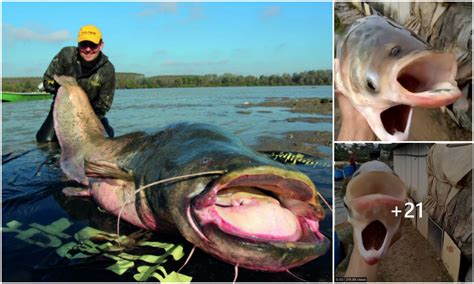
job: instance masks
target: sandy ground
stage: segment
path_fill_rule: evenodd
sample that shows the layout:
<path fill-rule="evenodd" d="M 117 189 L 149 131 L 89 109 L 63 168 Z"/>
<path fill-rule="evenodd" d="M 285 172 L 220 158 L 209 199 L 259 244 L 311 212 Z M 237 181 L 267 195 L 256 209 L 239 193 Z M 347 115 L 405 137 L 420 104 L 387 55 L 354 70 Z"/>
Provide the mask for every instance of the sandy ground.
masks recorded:
<path fill-rule="evenodd" d="M 290 108 L 290 111 L 296 113 L 323 114 L 330 115 L 332 112 L 332 99 L 308 98 L 299 99 L 285 98 L 279 99 L 269 99 L 264 102 L 260 103 L 249 103 L 243 106 L 248 107 L 256 106 L 269 107 L 286 107 Z"/>
<path fill-rule="evenodd" d="M 293 131 L 284 133 L 284 137 L 280 138 L 265 136 L 260 138 L 255 148 L 260 151 L 271 150 L 282 151 L 299 152 L 320 157 L 331 158 L 330 156 L 317 150 L 317 145 L 332 147 L 332 132 L 324 131 Z M 242 109 L 238 111 L 242 113 L 250 112 L 246 109 L 254 107 L 284 107 L 288 108 L 290 112 L 305 114 L 318 114 L 331 115 L 332 111 L 332 99 L 307 98 L 303 99 L 282 98 L 277 100 L 268 100 L 261 103 L 249 103 L 235 106 Z M 324 118 L 304 117 L 290 118 L 286 119 L 290 123 L 296 121 L 312 123 L 324 122 L 331 123 L 332 118 Z"/>
<path fill-rule="evenodd" d="M 405 221 L 402 227 L 402 237 L 394 243 L 386 256 L 379 264 L 378 277 L 378 281 L 389 282 L 397 281 L 398 282 L 451 282 L 452 280 L 444 266 L 440 258 L 440 254 L 436 252 L 432 245 L 423 237 L 410 221 Z M 352 251 L 353 246 L 352 233 L 352 226 L 347 222 L 336 226 L 336 231 L 343 245 L 345 251 Z M 336 269 L 336 277 L 344 276 L 347 266 L 349 257 L 346 257 Z"/>
<path fill-rule="evenodd" d="M 459 127 L 455 123 L 449 116 L 447 113 L 443 113 L 439 108 L 434 109 L 416 108 L 413 115 L 413 121 L 409 136 L 410 140 L 441 141 L 468 141 L 472 140 L 472 132 Z"/>

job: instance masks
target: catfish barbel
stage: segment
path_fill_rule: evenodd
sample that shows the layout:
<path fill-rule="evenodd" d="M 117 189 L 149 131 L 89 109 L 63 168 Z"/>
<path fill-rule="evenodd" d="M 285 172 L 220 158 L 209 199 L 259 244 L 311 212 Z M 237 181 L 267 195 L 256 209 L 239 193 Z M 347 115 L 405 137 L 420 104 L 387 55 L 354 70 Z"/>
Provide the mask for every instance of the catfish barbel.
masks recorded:
<path fill-rule="evenodd" d="M 319 203 L 315 186 L 306 175 L 270 159 L 245 146 L 237 137 L 210 125 L 194 123 L 175 124 L 154 133 L 136 132 L 113 138 L 105 138 L 105 131 L 93 111 L 86 95 L 72 77 L 54 77 L 61 86 L 55 100 L 54 119 L 55 129 L 61 148 L 61 168 L 68 177 L 87 187 L 82 190 L 64 189 L 65 194 L 91 196 L 102 208 L 141 228 L 159 232 L 178 231 L 189 241 L 206 252 L 228 263 L 255 270 L 282 271 L 301 265 L 322 255 L 329 249 L 330 241 L 319 232 L 319 222 L 324 216 L 324 211 Z M 151 186 L 135 194 L 136 189 L 160 180 L 209 171 L 221 171 L 225 174 L 202 175 Z"/>

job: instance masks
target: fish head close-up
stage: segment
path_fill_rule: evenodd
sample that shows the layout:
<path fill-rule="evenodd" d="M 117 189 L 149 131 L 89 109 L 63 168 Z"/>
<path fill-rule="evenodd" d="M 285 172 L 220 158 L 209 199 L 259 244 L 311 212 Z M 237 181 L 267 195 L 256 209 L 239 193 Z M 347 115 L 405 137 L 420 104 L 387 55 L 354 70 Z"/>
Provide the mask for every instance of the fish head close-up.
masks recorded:
<path fill-rule="evenodd" d="M 344 202 L 349 214 L 348 221 L 353 225 L 353 234 L 355 249 L 357 249 L 365 262 L 371 265 L 378 263 L 384 256 L 400 230 L 405 203 L 407 196 L 406 186 L 400 178 L 394 174 L 388 166 L 381 162 L 377 161 L 373 161 L 367 163 L 356 173 L 348 184 L 344 198 Z M 393 211 L 399 209 L 400 213 L 394 214 Z"/>
<path fill-rule="evenodd" d="M 319 230 L 319 221 L 326 215 L 318 200 L 316 188 L 312 181 L 304 174 L 254 151 L 246 146 L 234 135 L 228 134 L 212 126 L 201 124 L 181 124 L 178 131 L 173 136 L 173 142 L 162 147 L 159 155 L 154 158 L 158 167 L 148 167 L 140 179 L 146 184 L 155 180 L 188 174 L 203 174 L 155 186 L 145 191 L 147 201 L 152 210 L 157 212 L 163 208 L 167 209 L 167 214 L 155 214 L 164 216 L 172 222 L 186 239 L 206 252 L 228 263 L 255 270 L 274 271 L 282 271 L 301 265 L 322 255 L 330 248 L 330 242 Z M 204 174 L 209 171 L 220 171 L 220 173 Z"/>
<path fill-rule="evenodd" d="M 457 100 L 462 94 L 455 81 L 457 70 L 456 57 L 452 54 L 434 50 L 424 41 L 411 31 L 387 18 L 379 16 L 370 16 L 360 19 L 353 23 L 339 40 L 337 46 L 335 65 L 335 81 L 336 89 L 350 99 L 351 103 L 366 119 L 369 125 L 375 134 L 380 140 L 389 141 L 407 140 L 413 114 L 413 107 L 438 107 L 450 104 Z"/>

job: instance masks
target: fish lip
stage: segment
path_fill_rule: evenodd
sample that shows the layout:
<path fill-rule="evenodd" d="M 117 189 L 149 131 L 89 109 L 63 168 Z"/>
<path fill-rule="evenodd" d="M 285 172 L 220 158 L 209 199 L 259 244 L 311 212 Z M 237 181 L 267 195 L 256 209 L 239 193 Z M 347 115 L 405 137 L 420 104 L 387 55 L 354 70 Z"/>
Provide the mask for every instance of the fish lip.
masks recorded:
<path fill-rule="evenodd" d="M 387 118 L 382 118 L 382 114 L 386 111 L 391 111 L 390 108 L 398 106 L 402 104 L 389 104 L 391 105 L 380 108 L 376 108 L 372 106 L 358 106 L 357 108 L 361 114 L 365 117 L 367 122 L 374 133 L 381 141 L 403 141 L 408 139 L 413 113 L 413 108 L 408 106 L 405 110 L 409 110 L 405 114 L 407 117 L 405 124 L 404 130 L 400 133 L 399 129 L 387 131 Z"/>
<path fill-rule="evenodd" d="M 382 107 L 370 110 L 364 109 L 363 113 L 375 134 L 380 140 L 387 141 L 403 141 L 408 139 L 413 112 L 413 107 L 417 106 L 431 108 L 451 104 L 462 96 L 462 92 L 459 89 L 455 80 L 457 69 L 457 64 L 454 55 L 450 53 L 441 52 L 430 50 L 422 50 L 413 52 L 401 58 L 396 62 L 394 67 L 388 77 L 390 82 L 387 92 L 388 98 L 382 103 Z M 401 111 L 402 121 L 393 118 L 393 116 Z"/>
<path fill-rule="evenodd" d="M 218 192 L 226 188 L 237 186 L 257 186 L 265 190 L 281 194 L 283 197 L 295 199 L 303 201 L 309 201 L 314 197 L 312 192 L 316 192 L 316 188 L 310 179 L 305 175 L 301 173 L 293 171 L 290 171 L 269 166 L 262 166 L 258 167 L 246 168 L 237 171 L 233 171 L 215 180 L 204 193 L 195 200 L 194 205 L 195 208 L 200 209 L 208 206 L 214 203 Z M 263 177 L 267 177 L 267 184 L 258 181 L 256 180 Z M 292 184 L 295 187 L 286 187 L 287 190 L 282 190 L 287 182 Z M 274 187 L 275 182 L 281 186 Z M 288 191 L 288 188 L 293 189 Z"/>
<path fill-rule="evenodd" d="M 387 226 L 383 220 L 376 218 L 367 221 L 365 226 L 361 227 L 356 225 L 358 222 L 354 220 L 350 220 L 354 227 L 355 243 L 364 261 L 370 265 L 372 265 L 376 263 L 385 256 L 390 246 L 395 233 L 399 228 L 401 223 L 400 219 L 395 225 L 394 223 L 394 228 L 388 229 Z M 374 222 L 382 223 L 385 229 L 383 239 L 379 239 L 378 242 L 383 241 L 376 247 L 367 248 L 366 243 L 367 245 L 366 235 L 364 235 L 364 231 Z"/>
<path fill-rule="evenodd" d="M 399 104 L 404 104 L 413 106 L 432 107 L 437 107 L 450 104 L 457 100 L 462 94 L 458 87 L 455 80 L 457 71 L 457 63 L 453 54 L 444 52 L 439 52 L 431 50 L 415 51 L 399 60 L 391 75 L 393 79 L 392 88 L 395 92 L 393 101 Z"/>
<path fill-rule="evenodd" d="M 363 259 L 365 260 L 367 264 L 372 265 L 373 265 L 377 264 L 380 260 L 380 258 L 376 257 L 370 257 L 372 258 Z"/>
<path fill-rule="evenodd" d="M 280 195 L 279 197 L 290 198 L 306 202 L 313 202 L 320 206 L 315 195 L 316 189 L 311 180 L 305 175 L 295 171 L 291 171 L 269 166 L 262 166 L 258 167 L 246 168 L 237 171 L 233 171 L 215 180 L 209 184 L 207 189 L 200 195 L 194 198 L 191 203 L 191 212 L 188 218 L 192 219 L 192 225 L 199 235 L 206 236 L 203 227 L 207 225 L 200 225 L 199 218 L 197 212 L 215 204 L 218 192 L 227 188 L 238 186 L 257 186 L 263 189 Z M 315 222 L 315 224 L 307 224 L 308 227 L 302 228 L 303 232 L 299 240 L 295 241 L 253 238 L 245 236 L 230 234 L 222 230 L 221 232 L 245 242 L 258 243 L 277 244 L 282 242 L 298 244 L 310 244 L 316 241 L 322 242 L 325 237 L 319 232 L 319 221 L 324 217 L 324 213 L 316 220 L 310 220 L 310 222 Z M 255 180 L 266 176 L 270 180 L 268 184 L 255 182 Z M 306 225 L 305 220 L 298 219 L 300 226 Z M 285 187 L 285 183 L 290 183 L 294 187 Z M 275 187 L 274 184 L 280 184 L 281 187 Z M 311 230 L 316 227 L 316 231 Z"/>
<path fill-rule="evenodd" d="M 304 243 L 298 244 L 290 242 L 267 242 L 263 243 L 256 240 L 245 239 L 235 235 L 228 234 L 224 231 L 211 228 L 218 226 L 214 224 L 204 226 L 206 232 L 210 231 L 210 238 L 213 240 L 220 238 L 226 238 L 231 240 L 230 245 L 226 249 L 226 253 L 220 255 L 214 246 L 211 243 L 207 249 L 211 248 L 208 252 L 228 263 L 232 263 L 238 266 L 254 270 L 277 272 L 286 271 L 289 269 L 300 266 L 324 254 L 330 249 L 331 241 L 326 237 L 316 243 Z M 232 255 L 233 251 L 230 247 L 238 251 L 245 247 L 253 254 L 256 254 L 257 259 L 250 260 L 243 257 L 237 252 Z M 297 255 L 301 255 L 302 253 L 306 255 L 298 258 Z M 275 254 L 279 256 L 272 261 L 271 258 L 275 258 Z M 270 255 L 266 255 L 266 251 L 270 251 Z"/>

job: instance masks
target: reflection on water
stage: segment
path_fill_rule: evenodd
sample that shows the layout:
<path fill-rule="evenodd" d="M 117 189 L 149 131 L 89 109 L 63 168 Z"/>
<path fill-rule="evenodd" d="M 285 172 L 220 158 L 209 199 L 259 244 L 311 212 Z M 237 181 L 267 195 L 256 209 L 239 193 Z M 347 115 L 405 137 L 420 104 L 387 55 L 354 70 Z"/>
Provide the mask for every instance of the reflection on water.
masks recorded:
<path fill-rule="evenodd" d="M 292 87 L 237 87 L 215 88 L 184 88 L 117 90 L 112 109 L 107 116 L 114 129 L 117 136 L 138 130 L 159 128 L 172 123 L 187 121 L 215 124 L 238 135 L 247 145 L 254 145 L 258 137 L 265 136 L 275 136 L 291 130 L 311 130 L 332 131 L 331 123 L 286 122 L 286 118 L 309 117 L 328 117 L 315 114 L 305 114 L 291 113 L 287 109 L 279 107 L 258 107 L 245 109 L 245 114 L 239 107 L 246 102 L 255 103 L 261 102 L 268 98 L 331 98 L 331 86 L 306 87 Z M 3 136 L 2 147 L 3 153 L 19 150 L 31 149 L 35 144 L 35 135 L 45 118 L 50 106 L 51 101 L 31 101 L 25 102 L 3 104 L 2 132 Z"/>
<path fill-rule="evenodd" d="M 59 149 L 33 149 L 24 155 L 4 157 L 3 163 L 2 196 L 2 227 L 6 228 L 12 221 L 21 223 L 16 230 L 2 233 L 3 246 L 2 251 L 3 262 L 2 275 L 4 281 L 134 281 L 132 269 L 119 276 L 106 269 L 115 262 L 99 253 L 87 258 L 70 259 L 58 256 L 57 249 L 75 241 L 75 234 L 87 226 L 115 234 L 117 218 L 99 209 L 96 203 L 89 198 L 65 197 L 60 191 L 67 186 L 75 186 L 72 182 L 66 181 L 58 166 Z M 194 277 L 192 281 L 223 281 L 230 282 L 234 276 L 234 267 L 206 254 L 198 249 L 181 273 Z M 292 272 L 309 281 L 332 281 L 331 249 L 325 255 L 300 267 L 292 269 Z M 316 185 L 320 193 L 332 204 L 331 191 L 331 168 L 299 165 L 297 168 L 308 175 Z M 238 281 L 298 281 L 287 273 L 276 273 L 260 272 L 240 269 Z M 47 225 L 65 218 L 70 225 L 59 234 L 46 231 L 27 237 L 25 231 Z M 186 257 L 192 249 L 192 245 L 178 235 L 166 235 L 157 232 L 151 235 L 151 240 L 183 245 Z M 332 240 L 332 213 L 324 206 L 327 215 L 320 225 L 320 231 Z M 168 260 L 164 265 L 169 273 L 184 264 L 184 258 L 179 261 Z M 133 226 L 121 221 L 120 231 L 122 235 L 129 235 L 138 229 Z M 139 250 L 135 255 L 156 255 L 157 248 Z M 58 244 L 52 243 L 53 238 Z"/>

